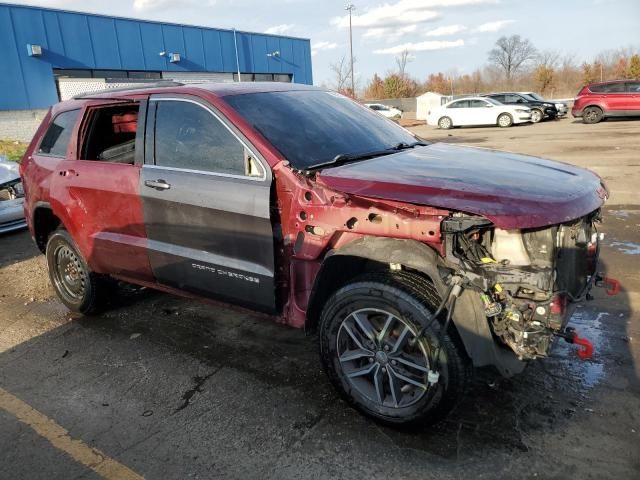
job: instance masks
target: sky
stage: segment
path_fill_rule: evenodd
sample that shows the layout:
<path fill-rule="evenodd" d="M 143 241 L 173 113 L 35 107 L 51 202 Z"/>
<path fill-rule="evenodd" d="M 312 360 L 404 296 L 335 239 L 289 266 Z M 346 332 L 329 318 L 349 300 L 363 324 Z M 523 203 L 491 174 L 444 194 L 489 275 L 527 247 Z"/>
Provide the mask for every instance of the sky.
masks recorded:
<path fill-rule="evenodd" d="M 538 49 L 553 49 L 572 56 L 579 62 L 589 61 L 602 50 L 629 47 L 640 49 L 640 0 L 351 0 L 355 7 L 352 20 L 356 78 L 362 85 L 375 73 L 383 75 L 395 69 L 395 59 L 405 48 L 411 52 L 406 72 L 422 80 L 430 73 L 444 72 L 469 73 L 486 63 L 487 53 L 500 36 L 518 34 L 531 40 Z M 349 55 L 349 19 L 345 8 L 347 1 L 335 0 L 26 0 L 9 0 L 9 3 L 24 4 L 152 20 L 271 33 L 311 39 L 314 84 L 330 83 L 332 77 L 330 65 Z"/>

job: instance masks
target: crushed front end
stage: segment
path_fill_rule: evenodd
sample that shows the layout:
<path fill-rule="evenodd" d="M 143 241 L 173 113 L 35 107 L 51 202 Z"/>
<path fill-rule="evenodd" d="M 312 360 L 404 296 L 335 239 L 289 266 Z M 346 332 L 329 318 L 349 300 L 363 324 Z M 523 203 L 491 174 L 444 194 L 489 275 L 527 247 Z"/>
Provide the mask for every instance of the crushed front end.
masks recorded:
<path fill-rule="evenodd" d="M 548 355 L 555 336 L 561 336 L 571 342 L 583 341 L 567 326 L 574 304 L 588 298 L 590 289 L 600 278 L 596 273 L 601 236 L 596 227 L 600 220 L 600 211 L 596 210 L 588 215 L 566 223 L 533 229 L 513 230 L 501 230 L 484 217 L 455 213 L 444 219 L 441 226 L 446 248 L 446 262 L 452 274 L 465 279 L 466 285 L 480 297 L 494 337 L 498 341 L 512 349 L 519 360 L 530 360 Z"/>

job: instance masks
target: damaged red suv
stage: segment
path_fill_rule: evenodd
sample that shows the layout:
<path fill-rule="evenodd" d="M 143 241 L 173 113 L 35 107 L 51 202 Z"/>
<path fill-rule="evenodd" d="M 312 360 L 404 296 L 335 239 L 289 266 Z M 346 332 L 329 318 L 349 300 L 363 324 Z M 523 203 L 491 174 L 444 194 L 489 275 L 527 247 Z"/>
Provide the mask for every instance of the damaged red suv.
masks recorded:
<path fill-rule="evenodd" d="M 505 376 L 521 372 L 528 361 L 548 355 L 555 337 L 581 342 L 567 324 L 572 304 L 585 298 L 596 279 L 599 234 L 595 231 L 607 193 L 598 175 L 577 167 L 526 156 L 426 142 L 362 105 L 331 91 L 294 84 L 237 83 L 233 84 L 172 85 L 89 95 L 55 105 L 46 116 L 20 166 L 26 192 L 25 213 L 33 238 L 48 260 L 51 281 L 62 302 L 75 312 L 89 313 L 97 309 L 108 277 L 182 295 L 212 299 L 268 313 L 277 321 L 318 333 L 322 363 L 335 387 L 362 412 L 391 424 L 436 420 L 446 414 L 462 396 L 475 367 L 494 366 Z"/>

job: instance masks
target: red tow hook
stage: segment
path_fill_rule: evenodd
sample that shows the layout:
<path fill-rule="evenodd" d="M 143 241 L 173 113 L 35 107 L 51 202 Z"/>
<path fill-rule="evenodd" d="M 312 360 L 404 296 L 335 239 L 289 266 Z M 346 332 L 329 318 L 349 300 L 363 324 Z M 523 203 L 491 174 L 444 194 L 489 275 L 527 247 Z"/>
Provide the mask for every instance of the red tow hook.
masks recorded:
<path fill-rule="evenodd" d="M 571 327 L 567 327 L 564 333 L 558 333 L 557 335 L 565 339 L 568 343 L 573 344 L 578 344 L 581 348 L 576 352 L 578 357 L 582 360 L 589 360 L 593 356 L 593 352 L 594 348 L 592 343 L 585 338 L 579 337 L 575 329 Z"/>
<path fill-rule="evenodd" d="M 617 280 L 610 277 L 598 275 L 596 278 L 595 286 L 604 288 L 609 287 L 606 291 L 607 295 L 614 296 L 618 294 L 620 290 L 620 282 Z"/>
<path fill-rule="evenodd" d="M 585 338 L 581 338 L 576 335 L 573 340 L 573 343 L 580 345 L 582 348 L 576 351 L 578 357 L 582 360 L 588 360 L 592 358 L 593 352 L 593 346 L 591 342 Z"/>

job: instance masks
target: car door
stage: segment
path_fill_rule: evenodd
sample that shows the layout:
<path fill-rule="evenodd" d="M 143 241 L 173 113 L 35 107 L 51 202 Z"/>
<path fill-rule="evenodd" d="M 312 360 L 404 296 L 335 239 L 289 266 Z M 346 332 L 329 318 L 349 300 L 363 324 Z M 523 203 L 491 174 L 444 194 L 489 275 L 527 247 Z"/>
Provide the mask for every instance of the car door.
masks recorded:
<path fill-rule="evenodd" d="M 450 104 L 447 108 L 446 115 L 450 117 L 454 125 L 457 126 L 471 125 L 470 120 L 470 115 L 469 100 L 459 100 Z"/>
<path fill-rule="evenodd" d="M 53 175 L 51 189 L 55 205 L 63 209 L 62 217 L 65 225 L 93 271 L 144 281 L 153 281 L 146 250 L 146 242 L 139 193 L 139 181 L 142 162 L 142 146 L 146 101 L 118 101 L 108 102 L 93 102 L 80 111 L 80 121 L 65 158 L 56 165 L 57 175 Z M 128 147 L 126 156 L 122 158 L 102 156 L 101 153 L 118 151 L 125 143 Z M 128 120 L 126 131 L 114 121 L 125 113 Z"/>
<path fill-rule="evenodd" d="M 473 122 L 474 125 L 492 125 L 496 123 L 496 114 L 491 103 L 484 100 L 474 99 L 469 101 L 470 118 Z"/>
<path fill-rule="evenodd" d="M 615 114 L 623 114 L 627 108 L 628 95 L 625 91 L 625 84 L 622 82 L 613 82 L 605 85 L 603 95 L 607 112 Z"/>
<path fill-rule="evenodd" d="M 640 81 L 629 81 L 625 83 L 625 91 L 626 93 L 624 109 L 628 115 L 640 115 Z"/>
<path fill-rule="evenodd" d="M 275 310 L 274 275 L 274 244 L 270 213 L 271 170 L 235 127 L 210 105 L 196 98 L 176 96 L 155 96 L 150 99 L 145 161 L 140 180 L 150 263 L 157 281 L 170 287 L 270 312 Z"/>

